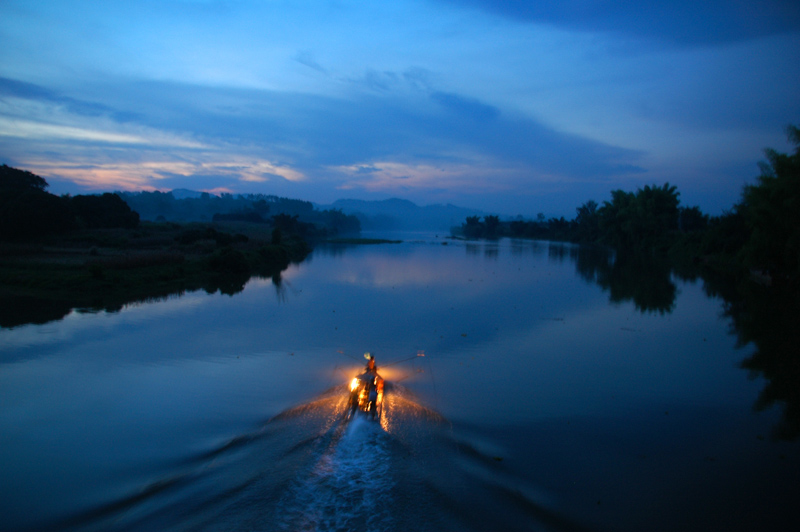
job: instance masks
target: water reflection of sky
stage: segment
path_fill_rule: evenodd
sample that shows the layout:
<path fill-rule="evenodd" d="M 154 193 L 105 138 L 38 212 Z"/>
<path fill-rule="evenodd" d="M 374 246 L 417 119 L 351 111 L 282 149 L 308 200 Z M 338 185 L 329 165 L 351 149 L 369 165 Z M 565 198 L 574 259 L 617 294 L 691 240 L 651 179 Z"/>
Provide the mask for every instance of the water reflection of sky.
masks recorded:
<path fill-rule="evenodd" d="M 59 322 L 4 331 L 0 337 L 8 358 L 53 356 L 62 361 L 75 357 L 88 367 L 175 363 L 179 360 L 211 360 L 273 352 L 296 357 L 310 374 L 317 376 L 367 351 L 376 352 L 380 362 L 403 358 L 424 350 L 429 380 L 439 378 L 435 399 L 448 415 L 513 418 L 573 412 L 594 412 L 646 400 L 733 400 L 722 388 L 742 379 L 741 371 L 732 368 L 746 353 L 732 349 L 734 342 L 718 315 L 719 303 L 708 299 L 697 285 L 682 284 L 674 313 L 656 317 L 636 311 L 630 303 L 609 305 L 607 293 L 577 276 L 569 259 L 540 242 L 475 243 L 426 241 L 415 243 L 352 247 L 342 250 L 320 250 L 309 261 L 286 270 L 279 287 L 269 280 L 252 280 L 244 292 L 233 297 L 196 293 L 152 304 L 130 306 L 117 313 L 73 314 Z M 432 395 L 433 384 L 411 370 L 404 383 Z M 495 412 L 489 397 L 514 401 L 515 409 Z"/>
<path fill-rule="evenodd" d="M 197 292 L 164 301 L 127 307 L 117 313 L 71 314 L 61 321 L 0 331 L 0 465 L 16 479 L 14 501 L 22 511 L 34 512 L 42 481 L 53 483 L 51 493 L 63 496 L 63 505 L 76 504 L 69 487 L 79 477 L 85 484 L 81 497 L 101 497 L 114 470 L 134 484 L 160 463 L 244 431 L 287 408 L 304 403 L 330 387 L 345 383 L 363 363 L 364 351 L 376 353 L 379 365 L 425 353 L 383 372 L 449 419 L 485 430 L 588 417 L 615 420 L 678 409 L 720 409 L 740 415 L 739 430 L 764 433 L 776 419 L 775 411 L 753 416 L 750 409 L 763 383 L 749 380 L 738 365 L 751 351 L 737 348 L 726 321 L 720 317 L 720 301 L 707 298 L 700 285 L 673 280 L 679 289 L 671 314 L 640 312 L 630 300 L 611 304 L 608 292 L 579 275 L 568 252 L 537 242 L 468 243 L 433 239 L 401 244 L 317 249 L 311 259 L 284 271 L 281 282 L 254 279 L 236 296 Z M 65 474 L 49 475 L 55 466 Z"/>

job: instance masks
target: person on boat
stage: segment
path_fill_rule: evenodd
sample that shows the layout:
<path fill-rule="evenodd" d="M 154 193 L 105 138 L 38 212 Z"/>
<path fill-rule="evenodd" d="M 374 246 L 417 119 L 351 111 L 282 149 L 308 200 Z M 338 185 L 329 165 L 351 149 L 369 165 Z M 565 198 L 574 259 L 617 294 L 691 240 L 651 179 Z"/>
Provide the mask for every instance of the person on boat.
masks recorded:
<path fill-rule="evenodd" d="M 373 420 L 375 417 L 378 406 L 378 391 L 376 383 L 369 388 L 368 397 L 369 411 Z"/>
<path fill-rule="evenodd" d="M 375 356 L 368 352 L 364 355 L 368 362 L 365 369 L 365 372 L 362 376 L 366 384 L 367 399 L 371 415 L 374 418 L 379 407 L 378 403 L 383 391 L 383 378 L 377 372 L 377 367 L 375 363 Z"/>
<path fill-rule="evenodd" d="M 367 360 L 366 371 L 369 372 L 373 373 L 377 373 L 374 355 L 368 352 L 364 355 Z"/>

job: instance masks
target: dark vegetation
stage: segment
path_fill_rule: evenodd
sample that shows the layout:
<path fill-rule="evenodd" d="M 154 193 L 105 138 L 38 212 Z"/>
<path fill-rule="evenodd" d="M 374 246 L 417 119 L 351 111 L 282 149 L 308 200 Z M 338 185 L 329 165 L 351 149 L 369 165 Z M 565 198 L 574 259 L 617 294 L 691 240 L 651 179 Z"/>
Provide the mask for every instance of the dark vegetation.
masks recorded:
<path fill-rule="evenodd" d="M 445 231 L 468 216 L 482 213 L 474 209 L 463 208 L 448 204 L 439 204 L 419 206 L 410 201 L 394 198 L 384 200 L 370 201 L 347 199 L 341 199 L 334 202 L 330 208 L 339 209 L 346 213 L 356 216 L 361 224 L 362 229 L 378 231 Z"/>
<path fill-rule="evenodd" d="M 675 243 L 678 236 L 703 231 L 708 226 L 709 217 L 701 213 L 698 207 L 687 208 L 679 206 L 679 191 L 668 183 L 661 186 L 646 186 L 634 193 L 618 190 L 611 191 L 611 199 L 600 206 L 592 199 L 576 209 L 577 215 L 573 220 L 567 220 L 563 217 L 546 219 L 543 214 L 539 214 L 536 220 L 525 220 L 520 217 L 512 221 L 500 221 L 499 216 L 468 217 L 459 232 L 468 238 L 494 238 L 505 237 L 526 238 L 606 245 L 617 250 L 658 252 L 667 250 Z"/>
<path fill-rule="evenodd" d="M 0 169 L 0 241 L 20 242 L 55 235 L 64 234 L 77 229 L 89 229 L 134 228 L 139 224 L 139 215 L 135 212 L 117 195 L 107 193 L 100 196 L 65 196 L 59 197 L 46 192 L 48 185 L 44 179 L 32 173 L 2 165 Z"/>
<path fill-rule="evenodd" d="M 0 169 L 0 326 L 11 327 L 27 323 L 42 323 L 63 317 L 74 308 L 85 311 L 117 310 L 127 303 L 161 298 L 196 290 L 232 294 L 240 291 L 253 275 L 270 278 L 280 286 L 280 273 L 293 262 L 301 261 L 311 251 L 306 239 L 334 233 L 336 225 L 320 228 L 309 222 L 300 221 L 298 214 L 279 213 L 255 222 L 245 217 L 223 217 L 214 223 L 141 222 L 138 214 L 117 194 L 85 196 L 55 196 L 45 191 L 48 185 L 44 179 L 31 173 L 3 165 Z M 337 213 L 325 213 L 329 220 L 342 221 Z"/>
<path fill-rule="evenodd" d="M 591 244 L 579 247 L 551 247 L 551 253 L 574 253 L 580 275 L 608 290 L 612 301 L 632 300 L 640 311 L 667 313 L 672 310 L 676 296 L 672 275 L 689 280 L 702 279 L 706 292 L 724 299 L 724 314 L 732 321 L 740 345 L 753 345 L 757 351 L 740 364 L 754 375 L 763 374 L 767 383 L 755 406 L 759 411 L 778 404 L 784 409 L 783 420 L 775 430 L 775 437 L 795 440 L 800 434 L 800 128 L 789 126 L 788 135 L 795 148 L 794 153 L 786 154 L 770 149 L 765 150 L 767 161 L 760 164 L 760 173 L 755 184 L 744 187 L 740 202 L 719 216 L 707 216 L 697 207 L 681 207 L 677 188 L 669 185 L 645 187 L 634 192 L 615 190 L 601 206 L 591 200 L 578 207 L 574 220 L 539 217 L 535 220 L 500 221 L 497 216 L 469 217 L 455 233 L 467 238 L 529 238 Z"/>
<path fill-rule="evenodd" d="M 280 224 L 284 230 L 310 240 L 318 240 L 344 234 L 355 234 L 360 232 L 362 226 L 355 215 L 346 215 L 339 209 L 317 210 L 311 202 L 260 194 L 235 195 L 224 193 L 219 196 L 207 193 L 190 193 L 191 197 L 176 198 L 173 192 L 119 192 L 119 196 L 145 220 L 155 221 L 190 222 L 243 222 L 268 225 Z"/>
<path fill-rule="evenodd" d="M 132 302 L 154 300 L 197 290 L 230 294 L 238 293 L 253 275 L 271 279 L 280 286 L 280 274 L 290 263 L 302 260 L 310 250 L 307 242 L 290 235 L 280 236 L 280 243 L 273 243 L 280 233 L 252 231 L 245 227 L 235 234 L 202 224 L 145 223 L 134 229 L 77 230 L 53 239 L 44 239 L 35 243 L 2 245 L 0 256 L 0 326 L 11 327 L 27 323 L 43 323 L 63 317 L 74 308 L 80 311 L 115 311 Z"/>
<path fill-rule="evenodd" d="M 232 294 L 240 291 L 252 275 L 267 277 L 280 287 L 282 271 L 292 262 L 302 260 L 311 249 L 306 242 L 359 231 L 358 220 L 337 210 L 316 211 L 309 202 L 259 195 L 242 196 L 201 194 L 197 197 L 177 199 L 170 193 L 151 192 L 58 197 L 46 192 L 47 182 L 37 175 L 5 166 L 0 167 L 0 326 L 7 327 L 60 319 L 74 308 L 84 311 L 115 310 L 130 302 L 162 298 L 194 290 Z M 561 218 L 501 221 L 498 216 L 469 216 L 456 232 L 466 238 L 526 238 L 579 243 L 583 246 L 551 245 L 549 251 L 554 261 L 569 255 L 575 259 L 579 275 L 608 291 L 613 302 L 632 301 L 641 312 L 671 313 L 678 292 L 672 276 L 688 280 L 702 279 L 707 294 L 724 299 L 724 314 L 731 320 L 741 345 L 754 345 L 755 353 L 742 362 L 742 367 L 768 381 L 755 406 L 758 410 L 781 404 L 785 415 L 774 436 L 789 440 L 800 436 L 800 174 L 800 129 L 791 126 L 787 131 L 796 151 L 788 155 L 768 149 L 756 183 L 745 187 L 740 202 L 719 216 L 707 216 L 697 207 L 681 207 L 676 186 L 647 186 L 632 193 L 616 189 L 602 206 L 591 200 L 577 208 L 574 220 Z M 368 243 L 340 238 L 339 244 Z"/>
<path fill-rule="evenodd" d="M 590 244 L 604 245 L 621 254 L 637 254 L 662 258 L 671 257 L 675 265 L 689 259 L 727 275 L 756 277 L 770 284 L 797 287 L 800 270 L 800 129 L 792 126 L 788 130 L 790 140 L 797 146 L 793 155 L 782 154 L 770 149 L 766 150 L 767 162 L 762 163 L 757 183 L 744 188 L 741 201 L 719 216 L 709 217 L 697 207 L 681 207 L 677 188 L 666 183 L 662 186 L 647 186 L 634 192 L 615 190 L 611 192 L 611 199 L 599 205 L 592 199 L 580 206 L 574 219 L 552 218 L 547 221 L 542 213 L 534 220 L 500 221 L 499 216 L 469 217 L 455 232 L 468 238 L 521 237 Z"/>

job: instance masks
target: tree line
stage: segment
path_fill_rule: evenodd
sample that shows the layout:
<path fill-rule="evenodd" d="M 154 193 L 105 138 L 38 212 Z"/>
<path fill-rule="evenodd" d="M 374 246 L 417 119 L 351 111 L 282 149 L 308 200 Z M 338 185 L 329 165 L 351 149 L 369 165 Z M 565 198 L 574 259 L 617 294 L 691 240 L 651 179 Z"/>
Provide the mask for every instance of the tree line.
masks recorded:
<path fill-rule="evenodd" d="M 30 172 L 1 165 L 0 170 L 0 240 L 17 241 L 65 233 L 75 229 L 119 228 L 135 228 L 139 223 L 139 215 L 130 208 L 118 195 L 107 193 L 100 195 L 56 196 L 46 191 L 49 185 L 44 179 Z"/>
<path fill-rule="evenodd" d="M 45 179 L 28 171 L 1 165 L 0 170 L 0 241 L 21 241 L 62 234 L 80 229 L 136 228 L 141 220 L 184 222 L 198 221 L 213 222 L 245 222 L 263 224 L 277 228 L 285 234 L 292 234 L 308 239 L 324 238 L 335 235 L 360 232 L 361 227 L 358 218 L 336 209 L 318 211 L 311 202 L 260 194 L 239 195 L 223 194 L 219 196 L 202 192 L 199 197 L 178 199 L 170 192 L 121 192 L 96 195 L 57 196 L 46 191 L 49 186 Z"/>
<path fill-rule="evenodd" d="M 681 207 L 677 188 L 666 183 L 662 186 L 647 186 L 634 192 L 614 190 L 602 206 L 591 200 L 578 207 L 574 220 L 538 216 L 537 220 L 500 221 L 497 216 L 469 217 L 459 230 L 464 236 L 475 238 L 521 237 L 598 244 L 594 246 L 563 246 L 576 255 L 579 274 L 609 290 L 612 301 L 632 300 L 641 312 L 671 312 L 676 296 L 673 276 L 690 280 L 702 278 L 704 292 L 723 300 L 723 316 L 730 319 L 740 346 L 751 345 L 756 350 L 739 365 L 753 376 L 762 375 L 766 383 L 755 404 L 756 411 L 779 406 L 784 413 L 772 433 L 776 439 L 795 440 L 800 436 L 800 364 L 798 360 L 800 341 L 800 128 L 790 125 L 786 130 L 794 151 L 788 154 L 767 148 L 756 182 L 744 187 L 739 201 L 719 216 L 707 216 L 698 207 Z M 615 260 L 607 260 L 605 254 L 593 261 L 595 252 L 610 253 Z"/>
<path fill-rule="evenodd" d="M 577 213 L 574 219 L 568 220 L 563 217 L 546 219 L 543 214 L 539 214 L 536 220 L 525 220 L 520 217 L 511 221 L 500 221 L 499 217 L 494 215 L 468 217 L 460 229 L 465 237 L 476 238 L 522 237 L 581 243 L 601 243 L 617 249 L 667 248 L 676 235 L 704 230 L 708 226 L 709 217 L 703 214 L 698 207 L 679 207 L 679 193 L 676 187 L 666 183 L 662 186 L 646 186 L 634 192 L 615 190 L 611 192 L 612 199 L 601 206 L 591 199 L 576 209 Z"/>
<path fill-rule="evenodd" d="M 327 230 L 299 220 L 297 215 L 277 213 L 257 224 L 199 223 L 140 223 L 140 216 L 117 194 L 74 196 L 49 194 L 46 180 L 30 172 L 3 165 L 0 171 L 0 327 L 11 327 L 32 321 L 38 323 L 63 317 L 70 308 L 117 310 L 130 301 L 145 301 L 196 290 L 233 294 L 242 290 L 251 276 L 271 279 L 280 288 L 282 271 L 305 258 L 311 249 L 306 239 L 307 235 L 319 236 Z"/>
<path fill-rule="evenodd" d="M 719 216 L 705 215 L 698 206 L 681 207 L 677 187 L 669 184 L 646 186 L 635 191 L 613 190 L 610 198 L 601 205 L 591 200 L 578 207 L 574 219 L 556 218 L 545 219 L 542 213 L 534 220 L 501 221 L 498 216 L 468 217 L 457 232 L 468 238 L 519 237 L 606 245 L 619 251 L 669 255 L 680 258 L 691 257 L 718 269 L 743 271 L 762 274 L 776 283 L 797 282 L 800 272 L 800 128 L 791 125 L 787 129 L 788 138 L 794 146 L 794 153 L 787 154 L 771 149 L 765 149 L 766 161 L 759 164 L 760 173 L 755 184 L 745 186 L 740 201 Z"/>
<path fill-rule="evenodd" d="M 262 194 L 244 194 L 234 195 L 226 192 L 218 196 L 204 192 L 195 197 L 176 198 L 173 192 L 143 191 L 139 192 L 120 192 L 120 197 L 145 220 L 180 222 L 244 222 L 285 226 L 290 223 L 293 230 L 305 237 L 312 238 L 360 232 L 361 224 L 356 216 L 344 214 L 340 209 L 317 210 L 311 202 L 307 201 Z M 288 218 L 295 222 L 287 222 Z"/>

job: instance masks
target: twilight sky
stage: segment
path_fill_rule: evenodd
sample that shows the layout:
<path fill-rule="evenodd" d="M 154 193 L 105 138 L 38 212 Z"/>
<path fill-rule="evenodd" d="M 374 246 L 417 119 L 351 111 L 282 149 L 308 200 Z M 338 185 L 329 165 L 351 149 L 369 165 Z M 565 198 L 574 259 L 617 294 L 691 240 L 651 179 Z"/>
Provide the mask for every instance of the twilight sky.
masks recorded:
<path fill-rule="evenodd" d="M 617 1 L 579 0 L 157 0 L 2 0 L 0 7 L 0 163 L 32 171 L 48 179 L 54 193 L 186 188 L 220 192 L 258 192 L 327 203 L 339 198 L 380 199 L 399 196 L 422 205 L 447 202 L 495 213 L 574 217 L 576 207 L 590 199 L 603 203 L 614 189 L 630 190 L 666 182 L 679 186 L 682 204 L 718 214 L 738 201 L 743 184 L 754 182 L 765 146 L 788 151 L 784 126 L 800 123 L 800 4 L 795 0 L 623 0 Z"/>

